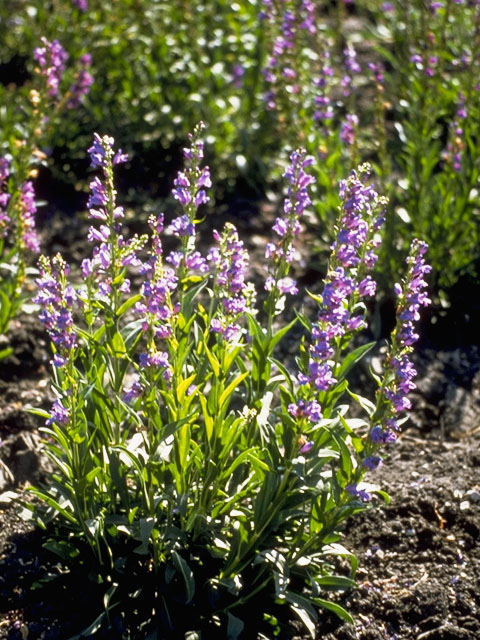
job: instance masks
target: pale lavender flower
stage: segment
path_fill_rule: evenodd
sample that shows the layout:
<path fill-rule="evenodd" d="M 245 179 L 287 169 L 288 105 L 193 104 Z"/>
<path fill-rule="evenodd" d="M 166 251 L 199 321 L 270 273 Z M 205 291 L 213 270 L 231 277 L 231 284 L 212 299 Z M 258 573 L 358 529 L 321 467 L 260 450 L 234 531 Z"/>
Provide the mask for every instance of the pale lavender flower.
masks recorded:
<path fill-rule="evenodd" d="M 34 53 L 34 58 L 37 62 L 39 66 L 39 73 L 46 79 L 47 92 L 50 97 L 55 97 L 58 95 L 59 85 L 65 69 L 65 65 L 68 55 L 57 39 L 50 43 L 44 36 L 41 40 L 44 46 L 35 48 Z"/>
<path fill-rule="evenodd" d="M 55 423 L 65 427 L 69 423 L 70 419 L 70 415 L 68 409 L 62 404 L 61 400 L 57 398 L 53 403 L 50 413 L 50 418 L 46 422 L 47 426 L 50 426 Z"/>
<path fill-rule="evenodd" d="M 81 102 L 83 97 L 87 95 L 90 91 L 90 88 L 93 83 L 93 77 L 88 70 L 91 65 L 91 55 L 87 53 L 81 56 L 80 61 L 80 69 L 77 71 L 74 83 L 71 86 L 69 92 L 70 96 L 67 102 L 67 108 L 76 108 Z"/>
<path fill-rule="evenodd" d="M 290 157 L 290 163 L 283 174 L 288 182 L 287 196 L 284 201 L 283 210 L 284 215 L 276 218 L 273 229 L 277 237 L 274 242 L 266 244 L 265 256 L 268 261 L 268 274 L 265 286 L 267 291 L 283 294 L 290 293 L 297 293 L 296 283 L 288 276 L 290 265 L 293 260 L 294 253 L 293 248 L 293 241 L 300 231 L 300 220 L 305 210 L 311 203 L 309 188 L 316 180 L 305 170 L 313 163 L 313 157 L 307 156 L 305 150 L 300 149 L 293 152 Z"/>
<path fill-rule="evenodd" d="M 71 350 L 75 348 L 77 341 L 76 333 L 73 326 L 73 307 L 77 299 L 76 293 L 72 286 L 66 283 L 66 277 L 69 272 L 69 267 L 59 254 L 51 260 L 41 255 L 39 265 L 40 277 L 35 281 L 38 289 L 33 301 L 41 306 L 39 318 L 44 325 L 61 358 L 66 358 Z M 60 360 L 56 359 L 55 365 L 60 367 Z"/>
<path fill-rule="evenodd" d="M 20 216 L 21 240 L 24 247 L 30 251 L 36 253 L 40 253 L 40 243 L 35 226 L 35 216 L 37 209 L 35 201 L 35 193 L 32 181 L 26 181 L 22 186 L 20 192 L 19 204 L 20 210 Z"/>
<path fill-rule="evenodd" d="M 236 229 L 232 223 L 226 223 L 223 232 L 214 231 L 214 238 L 218 245 L 212 248 L 207 255 L 207 260 L 214 266 L 214 287 L 215 297 L 220 300 L 220 305 L 211 323 L 211 330 L 217 333 L 222 333 L 227 340 L 236 336 L 241 328 L 235 323 L 238 316 L 253 310 L 255 295 L 254 287 L 246 282 L 246 275 L 249 259 L 248 253 L 239 237 Z"/>
<path fill-rule="evenodd" d="M 347 114 L 341 126 L 340 133 L 340 139 L 344 142 L 349 145 L 353 145 L 355 142 L 359 121 L 358 117 L 354 114 Z"/>

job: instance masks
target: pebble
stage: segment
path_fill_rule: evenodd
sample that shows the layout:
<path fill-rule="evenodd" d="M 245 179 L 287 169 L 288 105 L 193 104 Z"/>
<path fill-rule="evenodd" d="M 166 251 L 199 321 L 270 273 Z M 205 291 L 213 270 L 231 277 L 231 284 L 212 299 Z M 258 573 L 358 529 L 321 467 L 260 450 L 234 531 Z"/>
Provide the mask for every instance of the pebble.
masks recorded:
<path fill-rule="evenodd" d="M 471 505 L 471 503 L 467 500 L 465 500 L 460 503 L 459 507 L 461 511 L 465 511 L 470 509 Z"/>

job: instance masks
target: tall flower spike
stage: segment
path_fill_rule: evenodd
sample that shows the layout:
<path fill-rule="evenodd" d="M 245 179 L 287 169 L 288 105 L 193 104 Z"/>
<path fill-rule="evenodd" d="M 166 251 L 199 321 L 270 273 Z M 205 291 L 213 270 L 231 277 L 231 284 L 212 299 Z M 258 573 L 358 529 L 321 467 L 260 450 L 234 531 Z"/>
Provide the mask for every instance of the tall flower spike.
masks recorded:
<path fill-rule="evenodd" d="M 185 169 L 179 172 L 174 181 L 173 197 L 179 202 L 183 209 L 183 213 L 174 219 L 168 228 L 181 242 L 181 251 L 172 253 L 167 260 L 178 267 L 180 279 L 191 269 L 206 273 L 207 269 L 206 261 L 195 251 L 195 230 L 197 211 L 200 206 L 208 203 L 210 199 L 205 190 L 212 186 L 209 168 L 200 166 L 204 156 L 204 145 L 200 137 L 205 127 L 201 121 L 189 136 L 191 146 L 184 149 Z"/>
<path fill-rule="evenodd" d="M 214 296 L 220 300 L 220 305 L 211 323 L 211 328 L 214 332 L 222 334 L 228 340 L 233 338 L 242 330 L 237 319 L 247 312 L 254 312 L 255 291 L 254 287 L 246 282 L 246 272 L 249 260 L 248 253 L 239 237 L 236 229 L 232 223 L 226 223 L 222 234 L 214 230 L 214 235 L 217 245 L 210 250 L 206 258 L 215 268 L 214 284 Z"/>
<path fill-rule="evenodd" d="M 402 284 L 395 284 L 395 291 L 398 300 L 397 307 L 397 322 L 392 337 L 391 347 L 386 359 L 383 383 L 377 394 L 376 411 L 372 419 L 373 426 L 370 432 L 370 441 L 376 446 L 394 441 L 399 427 L 399 418 L 403 412 L 412 408 L 408 395 L 416 386 L 413 381 L 417 373 L 409 356 L 412 350 L 412 346 L 418 339 L 415 326 L 420 318 L 420 309 L 429 305 L 431 302 L 426 293 L 427 284 L 424 278 L 430 272 L 431 267 L 425 263 L 424 256 L 427 250 L 427 244 L 414 238 L 407 261 L 408 268 L 406 276 Z"/>
<path fill-rule="evenodd" d="M 59 367 L 65 364 L 71 351 L 77 345 L 77 337 L 73 327 L 73 307 L 77 298 L 75 291 L 72 286 L 67 284 L 67 277 L 70 270 L 68 265 L 58 253 L 51 262 L 46 256 L 41 256 L 39 262 L 40 277 L 36 281 L 38 291 L 33 301 L 41 306 L 42 310 L 39 316 L 57 350 L 53 363 Z"/>
<path fill-rule="evenodd" d="M 35 216 L 37 209 L 35 201 L 35 194 L 33 184 L 30 180 L 22 185 L 18 204 L 20 216 L 19 215 L 20 235 L 22 244 L 26 249 L 35 253 L 40 253 L 40 242 L 36 231 Z"/>
<path fill-rule="evenodd" d="M 87 205 L 90 219 L 101 222 L 97 227 L 92 225 L 88 231 L 87 241 L 98 244 L 93 249 L 91 258 L 82 261 L 82 275 L 86 280 L 92 296 L 104 299 L 113 296 L 118 303 L 117 294 L 128 293 L 130 285 L 129 280 L 125 278 L 125 266 L 140 266 L 137 254 L 147 240 L 146 236 L 135 236 L 127 241 L 123 238 L 121 221 L 124 216 L 123 208 L 116 205 L 116 194 L 113 177 L 113 166 L 126 162 L 128 158 L 121 150 L 113 151 L 114 139 L 108 136 L 101 137 L 95 133 L 92 146 L 88 149 L 91 159 L 91 166 L 102 170 L 103 175 L 94 177 L 90 184 L 90 194 Z M 112 290 L 114 281 L 117 285 L 117 293 Z"/>
<path fill-rule="evenodd" d="M 40 38 L 44 47 L 37 47 L 34 51 L 34 58 L 39 66 L 39 74 L 45 78 L 48 95 L 53 98 L 57 97 L 60 83 L 62 77 L 65 69 L 65 65 L 68 55 L 57 39 L 50 43 L 45 37 Z"/>
<path fill-rule="evenodd" d="M 342 201 L 337 227 L 337 238 L 333 244 L 329 267 L 325 278 L 318 318 L 312 329 L 313 341 L 310 350 L 309 374 L 300 374 L 300 382 L 309 384 L 318 391 L 326 391 L 336 382 L 335 375 L 338 357 L 353 333 L 364 327 L 364 307 L 361 303 L 362 298 L 375 294 L 375 283 L 368 274 L 377 259 L 376 250 L 380 242 L 377 232 L 384 220 L 383 211 L 386 203 L 366 181 L 370 170 L 368 165 L 362 165 L 357 172 L 353 171 L 350 177 L 340 183 L 340 197 Z"/>
<path fill-rule="evenodd" d="M 297 293 L 296 283 L 288 276 L 291 264 L 294 258 L 293 241 L 300 231 L 300 224 L 299 220 L 307 207 L 311 204 L 308 188 L 315 182 L 314 178 L 304 170 L 314 162 L 313 156 L 307 156 L 305 150 L 300 149 L 293 152 L 290 157 L 291 162 L 283 174 L 288 181 L 288 189 L 287 196 L 284 201 L 284 215 L 276 219 L 273 228 L 276 238 L 274 242 L 267 244 L 265 255 L 268 262 L 268 274 L 264 288 L 271 293 L 267 302 L 272 307 L 269 311 L 274 312 L 277 300 L 281 296 L 288 293 L 293 294 Z"/>

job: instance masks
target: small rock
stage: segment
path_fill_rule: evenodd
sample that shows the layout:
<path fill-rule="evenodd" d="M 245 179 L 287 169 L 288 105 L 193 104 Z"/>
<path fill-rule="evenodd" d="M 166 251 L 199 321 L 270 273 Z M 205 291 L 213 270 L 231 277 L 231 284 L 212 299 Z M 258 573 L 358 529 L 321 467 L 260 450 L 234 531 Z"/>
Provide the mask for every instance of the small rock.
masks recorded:
<path fill-rule="evenodd" d="M 461 511 L 465 511 L 470 509 L 471 505 L 471 503 L 467 500 L 465 500 L 460 503 L 459 507 Z"/>
<path fill-rule="evenodd" d="M 472 503 L 476 503 L 480 501 L 480 495 L 479 491 L 475 490 L 470 490 L 466 492 L 465 497 Z"/>

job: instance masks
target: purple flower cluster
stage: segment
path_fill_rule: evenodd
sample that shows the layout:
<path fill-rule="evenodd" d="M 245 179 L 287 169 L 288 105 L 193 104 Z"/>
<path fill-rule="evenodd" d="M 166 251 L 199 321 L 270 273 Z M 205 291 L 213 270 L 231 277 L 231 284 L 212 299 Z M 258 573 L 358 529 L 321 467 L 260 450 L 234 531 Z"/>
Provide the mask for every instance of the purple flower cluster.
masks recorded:
<path fill-rule="evenodd" d="M 361 67 L 357 61 L 356 56 L 356 52 L 353 46 L 351 45 L 344 49 L 344 59 L 345 73 L 341 80 L 341 85 L 343 89 L 343 94 L 346 98 L 351 94 L 353 81 L 354 77 L 361 72 Z"/>
<path fill-rule="evenodd" d="M 84 12 L 86 12 L 88 8 L 88 0 L 73 0 L 73 4 L 81 11 Z"/>
<path fill-rule="evenodd" d="M 171 227 L 172 233 L 178 237 L 195 235 L 194 225 L 196 209 L 203 204 L 208 203 L 210 199 L 204 190 L 212 186 L 208 165 L 200 169 L 200 164 L 204 157 L 204 143 L 199 137 L 205 126 L 203 123 L 199 123 L 193 133 L 188 135 L 192 146 L 183 149 L 186 166 L 185 171 L 179 171 L 174 181 L 173 195 L 185 211 L 185 215 L 181 216 L 173 221 Z"/>
<path fill-rule="evenodd" d="M 374 81 L 378 87 L 382 88 L 384 84 L 385 80 L 385 75 L 384 77 L 385 71 L 384 66 L 382 62 L 376 63 L 368 63 L 368 67 L 372 74 Z"/>
<path fill-rule="evenodd" d="M 51 426 L 52 424 L 56 423 L 62 426 L 66 426 L 70 420 L 70 414 L 67 408 L 65 408 L 60 399 L 57 398 L 53 403 L 50 413 L 50 418 L 46 422 L 47 426 Z"/>
<path fill-rule="evenodd" d="M 113 280 L 121 269 L 127 266 L 138 266 L 140 263 L 137 257 L 137 252 L 145 242 L 145 238 L 134 237 L 127 241 L 122 237 L 120 221 L 124 216 L 123 208 L 116 205 L 115 199 L 116 193 L 113 187 L 113 166 L 127 161 L 128 157 L 119 150 L 114 154 L 113 148 L 114 140 L 108 136 L 101 137 L 95 133 L 93 144 L 88 150 L 90 154 L 92 168 L 102 168 L 103 178 L 95 177 L 90 184 L 90 195 L 87 204 L 90 218 L 101 222 L 98 228 L 91 226 L 88 232 L 88 242 L 99 243 L 93 250 L 91 258 L 83 259 L 81 267 L 83 276 L 91 288 L 95 287 L 100 298 L 108 297 L 111 292 Z M 124 279 L 118 290 L 122 293 L 128 293 L 130 286 L 129 279 Z"/>
<path fill-rule="evenodd" d="M 181 240 L 181 250 L 173 252 L 166 259 L 178 269 L 182 278 L 188 270 L 195 270 L 205 274 L 208 270 L 208 266 L 206 262 L 195 249 L 195 229 L 197 209 L 202 205 L 208 203 L 210 199 L 205 190 L 212 186 L 210 172 L 208 166 L 201 168 L 200 164 L 204 157 L 204 145 L 200 135 L 205 127 L 204 123 L 199 123 L 192 134 L 189 133 L 190 147 L 182 149 L 185 160 L 185 170 L 178 173 L 174 181 L 173 197 L 180 203 L 184 212 L 173 220 L 168 229 L 173 235 Z"/>
<path fill-rule="evenodd" d="M 341 126 L 340 133 L 340 139 L 346 144 L 351 146 L 355 143 L 359 122 L 358 116 L 354 114 L 347 114 Z"/>
<path fill-rule="evenodd" d="M 380 242 L 377 232 L 383 223 L 383 209 L 385 202 L 366 181 L 370 168 L 364 164 L 359 170 L 359 174 L 353 171 L 350 177 L 340 183 L 340 197 L 342 202 L 338 224 L 337 240 L 333 243 L 329 267 L 325 280 L 318 320 L 313 327 L 312 334 L 313 342 L 311 349 L 308 375 L 300 374 L 300 382 L 310 384 L 318 391 L 326 391 L 335 383 L 334 372 L 337 357 L 342 348 L 343 341 L 356 331 L 365 326 L 363 306 L 359 304 L 362 297 L 375 295 L 375 283 L 367 273 L 373 266 L 377 258 L 376 250 Z"/>
<path fill-rule="evenodd" d="M 410 62 L 413 63 L 416 69 L 424 72 L 424 75 L 428 77 L 433 77 L 436 72 L 436 68 L 438 64 L 438 57 L 435 55 L 426 55 L 428 54 L 421 55 L 417 53 L 413 53 L 410 57 Z"/>
<path fill-rule="evenodd" d="M 39 291 L 34 298 L 34 302 L 40 305 L 42 310 L 39 316 L 57 350 L 53 362 L 55 366 L 62 367 L 66 362 L 70 352 L 77 345 L 77 337 L 73 327 L 73 317 L 72 312 L 77 296 L 72 286 L 67 284 L 67 277 L 70 270 L 68 264 L 58 255 L 51 260 L 44 256 L 40 256 L 39 265 L 40 277 L 35 281 Z"/>
<path fill-rule="evenodd" d="M 144 279 L 140 292 L 142 297 L 135 307 L 135 312 L 142 317 L 142 328 L 144 332 L 150 331 L 154 334 L 150 337 L 163 339 L 172 336 L 171 319 L 178 310 L 172 303 L 171 298 L 177 287 L 178 279 L 174 268 L 166 267 L 163 263 L 162 257 L 163 251 L 160 236 L 163 230 L 163 214 L 157 217 L 151 216 L 148 221 L 152 232 L 152 253 L 149 259 L 141 265 L 139 270 Z"/>
<path fill-rule="evenodd" d="M 242 330 L 236 321 L 239 315 L 253 311 L 255 296 L 254 286 L 246 282 L 246 273 L 249 261 L 248 253 L 238 236 L 238 232 L 233 224 L 226 223 L 223 232 L 214 231 L 214 238 L 218 246 L 211 247 L 206 259 L 214 266 L 214 294 L 220 301 L 221 305 L 217 310 L 215 316 L 211 321 L 211 330 L 217 333 L 223 334 L 226 340 L 230 341 Z"/>
<path fill-rule="evenodd" d="M 40 253 L 40 244 L 35 225 L 35 216 L 37 209 L 35 202 L 35 193 L 32 181 L 27 181 L 21 186 L 19 201 L 19 209 L 20 215 L 19 219 L 20 229 L 20 235 L 22 244 L 26 249 L 35 253 Z"/>
<path fill-rule="evenodd" d="M 273 226 L 273 231 L 277 237 L 275 241 L 267 244 L 265 254 L 268 264 L 269 275 L 266 280 L 265 287 L 267 291 L 276 291 L 282 294 L 297 294 L 296 282 L 288 276 L 289 266 L 292 262 L 294 257 L 293 241 L 300 231 L 300 224 L 299 220 L 311 202 L 308 190 L 309 186 L 315 182 L 314 178 L 304 170 L 314 162 L 313 156 L 307 156 L 305 150 L 300 149 L 293 152 L 290 157 L 290 163 L 283 175 L 288 181 L 288 191 L 283 206 L 284 216 L 277 218 Z"/>
<path fill-rule="evenodd" d="M 330 62 L 330 53 L 327 51 L 323 51 L 323 63 L 321 68 L 319 77 L 313 82 L 319 91 L 318 92 L 314 99 L 315 109 L 313 117 L 317 121 L 325 125 L 332 119 L 334 114 L 331 102 L 330 93 L 330 85 L 334 72 Z"/>
<path fill-rule="evenodd" d="M 398 419 L 399 414 L 411 408 L 411 403 L 408 397 L 409 392 L 416 388 L 413 380 L 417 373 L 409 357 L 412 345 L 419 339 L 415 327 L 420 318 L 420 308 L 430 305 L 430 301 L 426 293 L 426 285 L 425 276 L 430 272 L 431 267 L 425 263 L 424 256 L 427 250 L 426 243 L 415 239 L 412 243 L 410 254 L 407 259 L 408 270 L 403 285 L 395 284 L 395 291 L 398 298 L 397 311 L 397 324 L 393 334 L 391 350 L 387 356 L 384 378 L 384 384 L 378 392 L 377 403 L 379 418 L 385 429 L 376 423 L 370 432 L 370 439 L 376 445 L 382 444 L 394 441 L 399 428 Z"/>
<path fill-rule="evenodd" d="M 299 3 L 283 0 L 283 11 L 278 10 L 270 0 L 264 0 L 260 17 L 269 21 L 274 29 L 278 29 L 278 34 L 273 38 L 271 54 L 263 71 L 264 77 L 270 88 L 265 97 L 267 109 L 272 110 L 276 108 L 276 100 L 277 92 L 281 88 L 288 94 L 299 94 L 300 88 L 296 57 L 301 46 L 300 37 L 302 32 L 312 35 L 316 32 L 315 17 L 315 3 L 311 0 L 303 0 Z"/>
<path fill-rule="evenodd" d="M 34 58 L 37 62 L 39 66 L 39 73 L 46 79 L 47 93 L 50 97 L 54 98 L 58 95 L 59 85 L 65 69 L 65 63 L 68 57 L 68 55 L 57 39 L 50 43 L 44 36 L 41 40 L 44 46 L 35 48 L 34 53 Z"/>
<path fill-rule="evenodd" d="M 414 238 L 407 261 L 408 269 L 403 285 L 395 284 L 395 291 L 398 298 L 396 327 L 392 335 L 392 343 L 386 361 L 382 385 L 377 393 L 376 409 L 371 419 L 373 424 L 364 450 L 365 456 L 361 461 L 360 474 L 365 470 L 374 470 L 382 464 L 382 459 L 377 453 L 378 449 L 387 444 L 395 442 L 400 427 L 399 420 L 403 412 L 411 408 L 411 402 L 407 396 L 416 386 L 413 380 L 417 373 L 409 357 L 413 344 L 418 338 L 414 328 L 420 317 L 419 310 L 430 303 L 425 290 L 427 285 L 424 278 L 432 268 L 425 263 L 424 256 L 427 250 L 427 244 Z M 365 502 L 372 498 L 361 486 L 353 483 L 345 488 L 351 495 Z"/>
<path fill-rule="evenodd" d="M 9 226 L 11 222 L 11 218 L 8 214 L 8 205 L 11 197 L 7 190 L 8 188 L 7 181 L 9 177 L 9 162 L 5 157 L 1 157 L 0 160 L 0 236 L 5 236 L 8 232 Z"/>
<path fill-rule="evenodd" d="M 81 102 L 82 98 L 88 94 L 93 83 L 93 77 L 89 71 L 91 64 L 91 55 L 87 53 L 81 56 L 80 61 L 80 69 L 77 71 L 74 83 L 71 86 L 69 92 L 70 97 L 67 102 L 67 108 L 76 108 Z"/>

